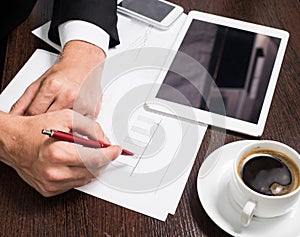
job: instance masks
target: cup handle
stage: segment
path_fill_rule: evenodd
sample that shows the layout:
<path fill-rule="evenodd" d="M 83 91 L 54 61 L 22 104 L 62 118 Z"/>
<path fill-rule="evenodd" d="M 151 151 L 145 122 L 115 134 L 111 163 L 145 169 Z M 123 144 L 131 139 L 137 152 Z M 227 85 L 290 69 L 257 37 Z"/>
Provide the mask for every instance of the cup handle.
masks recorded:
<path fill-rule="evenodd" d="M 256 205 L 256 203 L 250 200 L 249 200 L 244 207 L 242 212 L 241 221 L 242 225 L 245 227 L 249 226 L 250 222 L 251 222 Z"/>

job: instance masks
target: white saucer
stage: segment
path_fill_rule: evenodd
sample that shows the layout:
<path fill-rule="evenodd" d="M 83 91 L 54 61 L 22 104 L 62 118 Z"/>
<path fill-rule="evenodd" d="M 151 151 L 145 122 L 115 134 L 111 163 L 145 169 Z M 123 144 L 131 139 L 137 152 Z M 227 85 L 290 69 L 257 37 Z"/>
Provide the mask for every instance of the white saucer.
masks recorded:
<path fill-rule="evenodd" d="M 200 200 L 204 209 L 209 216 L 218 226 L 231 235 L 235 236 L 252 237 L 272 237 L 300 237 L 300 205 L 299 203 L 292 212 L 280 217 L 266 219 L 256 218 L 255 217 L 247 228 L 242 227 L 240 223 L 240 215 L 228 199 L 227 192 L 227 188 L 231 167 L 232 169 L 234 155 L 245 145 L 256 141 L 244 140 L 246 141 L 239 141 L 227 144 L 211 153 L 205 160 L 199 170 L 197 182 L 197 189 Z"/>

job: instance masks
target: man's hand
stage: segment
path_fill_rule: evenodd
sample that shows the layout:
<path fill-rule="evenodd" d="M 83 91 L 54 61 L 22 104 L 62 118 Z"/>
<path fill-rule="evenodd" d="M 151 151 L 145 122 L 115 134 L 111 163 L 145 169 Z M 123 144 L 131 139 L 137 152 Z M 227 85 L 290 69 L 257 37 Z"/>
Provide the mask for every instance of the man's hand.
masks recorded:
<path fill-rule="evenodd" d="M 109 143 L 104 134 L 99 124 L 92 120 L 82 115 L 71 110 L 66 109 L 34 116 L 17 116 L 0 112 L 0 131 L 6 131 L 0 135 L 0 149 L 1 155 L 0 160 L 12 167 L 16 170 L 20 177 L 44 196 L 48 197 L 62 193 L 70 189 L 84 185 L 90 182 L 98 176 L 102 168 L 117 157 L 121 152 L 120 146 L 110 146 L 107 148 L 98 149 L 83 147 L 79 145 L 50 138 L 41 133 L 42 129 L 56 129 L 83 135 L 88 137 L 105 143 Z M 9 119 L 10 123 L 2 123 Z"/>
<path fill-rule="evenodd" d="M 15 104 L 11 107 L 11 113 L 18 115 L 35 115 L 67 108 L 74 109 L 83 114 L 93 118 L 97 117 L 100 110 L 101 96 L 101 92 L 100 79 L 103 65 L 105 58 L 105 53 L 99 47 L 83 41 L 70 41 L 65 46 L 62 54 L 59 60 L 39 78 L 28 87 L 24 93 Z"/>

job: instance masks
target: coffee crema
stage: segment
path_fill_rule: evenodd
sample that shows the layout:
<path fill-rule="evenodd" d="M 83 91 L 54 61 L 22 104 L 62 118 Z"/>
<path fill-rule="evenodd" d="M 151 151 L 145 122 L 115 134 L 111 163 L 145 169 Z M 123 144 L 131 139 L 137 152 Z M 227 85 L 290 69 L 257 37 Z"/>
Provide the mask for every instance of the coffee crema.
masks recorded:
<path fill-rule="evenodd" d="M 245 154 L 240 160 L 238 165 L 238 169 L 240 176 L 245 184 L 251 189 L 257 192 L 265 195 L 274 196 L 278 196 L 287 194 L 292 192 L 298 188 L 300 181 L 300 172 L 298 167 L 296 163 L 290 158 L 284 154 L 280 152 L 269 149 L 257 149 L 252 151 Z"/>

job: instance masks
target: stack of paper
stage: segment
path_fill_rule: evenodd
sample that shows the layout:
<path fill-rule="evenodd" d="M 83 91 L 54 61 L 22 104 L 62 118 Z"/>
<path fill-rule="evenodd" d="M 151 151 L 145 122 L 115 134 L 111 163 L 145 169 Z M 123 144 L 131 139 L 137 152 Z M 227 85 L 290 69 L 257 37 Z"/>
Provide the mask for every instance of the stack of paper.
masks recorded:
<path fill-rule="evenodd" d="M 159 68 L 149 67 L 150 63 L 140 64 L 144 54 L 139 50 L 145 50 L 149 47 L 158 47 L 162 49 L 170 49 L 185 19 L 185 14 L 175 22 L 171 29 L 165 31 L 157 30 L 150 26 L 123 16 L 119 15 L 118 27 L 121 41 L 121 45 L 109 51 L 104 74 L 102 78 L 103 98 L 101 109 L 98 119 L 103 129 L 113 144 L 120 144 L 137 154 L 133 157 L 121 156 L 104 169 L 101 175 L 94 182 L 76 189 L 116 204 L 164 221 L 169 213 L 174 214 L 188 178 L 202 140 L 206 130 L 206 126 L 192 124 L 172 118 L 149 112 L 143 109 L 143 104 L 149 91 L 159 72 Z M 0 96 L 0 109 L 8 112 L 12 105 L 21 95 L 27 86 L 45 72 L 55 61 L 58 55 L 38 49 L 19 72 Z M 46 33 L 50 23 L 48 23 L 33 31 L 34 34 L 60 50 L 59 46 L 52 44 L 48 39 Z M 132 69 L 124 67 L 121 71 L 112 69 L 120 67 L 121 60 L 132 61 L 128 66 L 135 65 Z M 113 71 L 119 71 L 115 75 Z"/>

